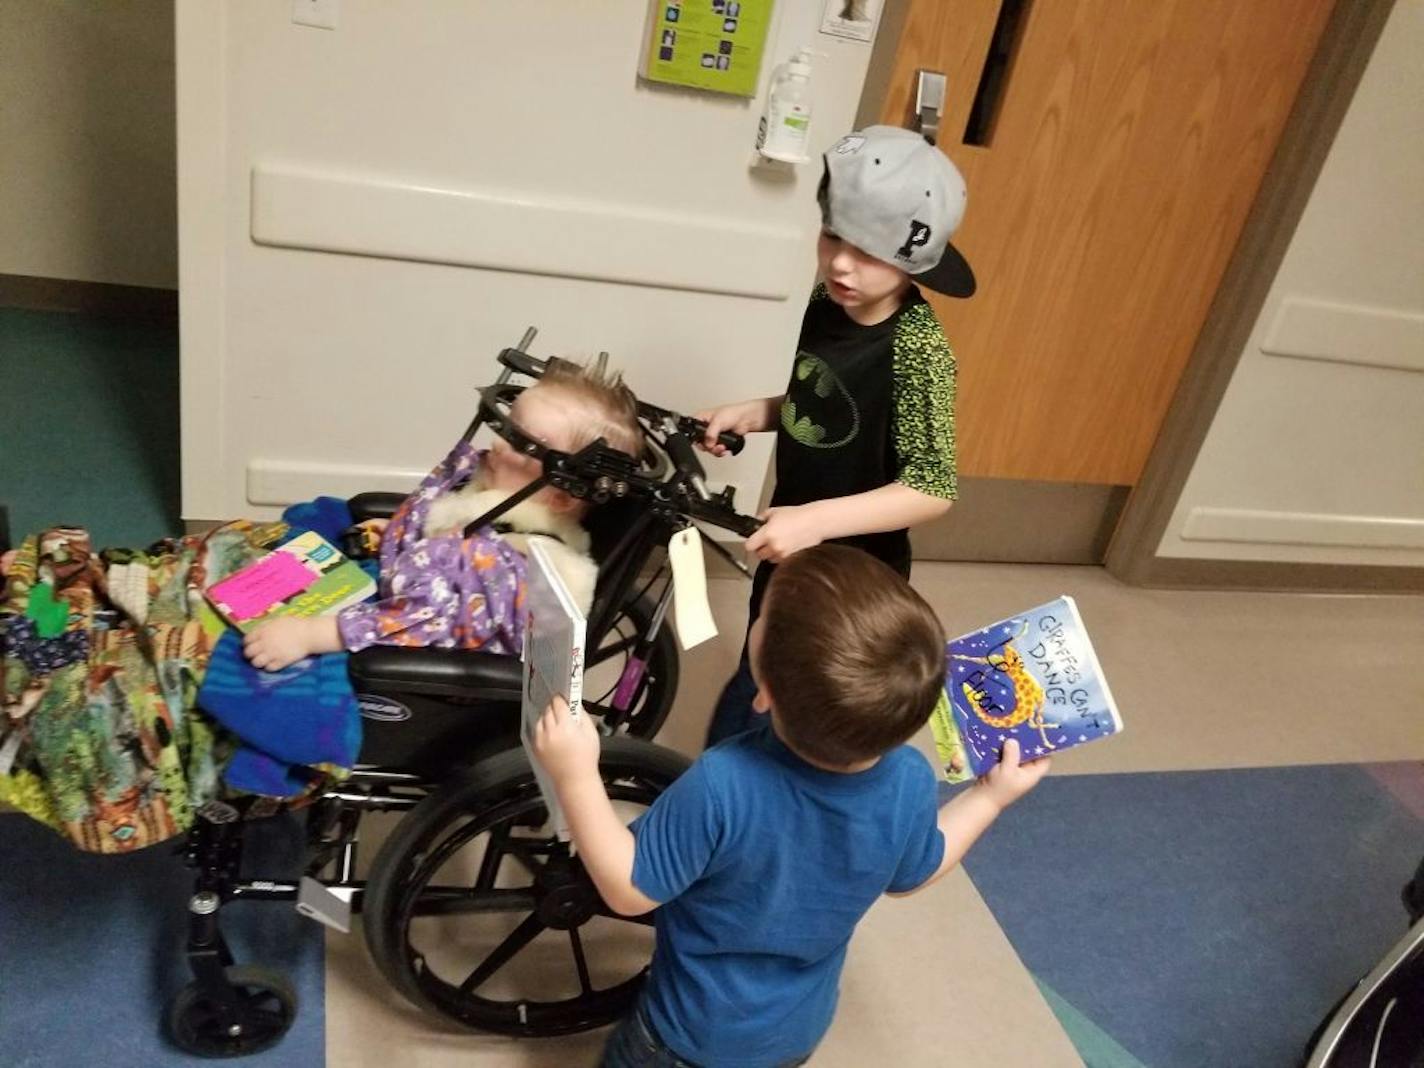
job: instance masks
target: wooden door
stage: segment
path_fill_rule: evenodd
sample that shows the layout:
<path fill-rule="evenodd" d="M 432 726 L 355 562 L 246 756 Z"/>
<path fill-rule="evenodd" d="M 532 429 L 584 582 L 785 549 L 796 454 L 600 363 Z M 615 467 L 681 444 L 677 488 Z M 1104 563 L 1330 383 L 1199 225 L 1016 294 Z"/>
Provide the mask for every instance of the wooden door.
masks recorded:
<path fill-rule="evenodd" d="M 909 126 L 916 68 L 943 71 L 949 81 L 939 142 L 969 183 L 969 208 L 956 242 L 976 269 L 980 291 L 971 299 L 932 298 L 960 361 L 960 471 L 968 476 L 1133 485 L 1140 473 L 1332 7 L 1332 0 L 910 0 L 880 121 Z M 1000 57 L 1001 92 L 986 91 L 971 133 L 982 145 L 963 140 L 992 44 Z"/>

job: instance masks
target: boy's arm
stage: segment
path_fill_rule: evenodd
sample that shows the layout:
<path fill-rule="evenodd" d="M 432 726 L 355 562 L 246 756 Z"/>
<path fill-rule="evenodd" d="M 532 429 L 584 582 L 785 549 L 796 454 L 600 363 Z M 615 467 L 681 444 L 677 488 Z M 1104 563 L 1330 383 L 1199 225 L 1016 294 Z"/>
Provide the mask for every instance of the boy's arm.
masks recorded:
<path fill-rule="evenodd" d="M 867 492 L 812 502 L 804 505 L 768 509 L 763 515 L 764 525 L 746 541 L 748 551 L 765 560 L 778 563 L 796 552 L 835 538 L 905 529 L 937 518 L 950 508 L 952 501 L 928 494 L 897 481 Z"/>
<path fill-rule="evenodd" d="M 957 369 L 955 357 L 928 304 L 919 304 L 907 310 L 898 326 L 894 346 L 894 390 L 893 435 L 897 464 L 896 482 L 932 497 L 952 502 L 958 496 L 955 415 L 957 396 Z"/>
<path fill-rule="evenodd" d="M 563 700 L 557 697 L 542 716 L 533 736 L 534 752 L 554 783 L 575 844 L 590 875 L 608 906 L 623 915 L 643 914 L 681 895 L 708 871 L 723 836 L 722 810 L 704 760 L 700 760 L 674 781 L 636 821 L 636 833 L 624 825 L 608 799 L 599 770 L 600 736 L 587 715 L 572 719 Z"/>
<path fill-rule="evenodd" d="M 599 773 L 600 737 L 589 716 L 571 717 L 564 698 L 556 697 L 539 721 L 533 739 L 535 753 L 554 782 L 555 790 L 568 822 L 571 838 L 594 884 L 609 907 L 623 915 L 640 915 L 656 908 L 660 904 L 639 891 L 632 881 L 635 855 L 635 837 L 615 812 Z"/>
<path fill-rule="evenodd" d="M 957 796 L 939 811 L 937 826 L 945 841 L 944 855 L 939 868 L 917 887 L 907 891 L 887 894 L 893 897 L 902 897 L 919 892 L 937 881 L 959 864 L 970 848 L 1007 807 L 1034 787 L 1049 769 L 1051 760 L 1043 758 L 1024 764 L 1019 764 L 1019 748 L 1016 740 L 1010 739 L 1005 744 L 1001 761 L 980 780 Z"/>
<path fill-rule="evenodd" d="M 944 515 L 958 495 L 954 415 L 956 399 L 956 368 L 953 354 L 929 306 L 921 304 L 907 310 L 897 328 L 894 350 L 894 391 L 893 436 L 897 462 L 896 481 L 868 492 L 767 511 L 765 525 L 747 541 L 747 549 L 762 559 L 777 563 L 798 551 L 830 539 L 909 528 Z"/>
<path fill-rule="evenodd" d="M 613 910 L 623 915 L 640 915 L 655 909 L 659 903 L 646 896 L 632 882 L 635 852 L 635 839 L 633 834 L 616 814 L 594 762 L 592 774 L 572 775 L 556 783 L 556 791 L 569 825 L 570 834 L 585 867 L 604 900 Z M 597 743 L 596 730 L 584 715 L 581 720 Z"/>

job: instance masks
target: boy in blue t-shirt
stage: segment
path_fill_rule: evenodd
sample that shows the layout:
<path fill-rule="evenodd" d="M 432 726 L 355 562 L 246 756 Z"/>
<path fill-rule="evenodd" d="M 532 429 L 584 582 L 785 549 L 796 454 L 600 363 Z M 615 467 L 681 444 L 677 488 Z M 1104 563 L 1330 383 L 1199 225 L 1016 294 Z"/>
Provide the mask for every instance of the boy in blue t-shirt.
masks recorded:
<path fill-rule="evenodd" d="M 776 570 L 748 644 L 763 724 L 707 751 L 629 829 L 610 803 L 598 769 L 599 736 L 589 717 L 570 718 L 561 700 L 547 710 L 535 731 L 535 750 L 552 778 L 579 855 L 609 907 L 632 916 L 656 909 L 657 942 L 648 982 L 633 1013 L 617 1028 L 604 1053 L 604 1066 L 778 1066 L 799 1064 L 809 1057 L 831 1023 L 848 941 L 858 921 L 882 893 L 908 895 L 948 872 L 1004 808 L 1034 786 L 1048 768 L 1047 759 L 1020 764 L 1015 742 L 1007 743 L 1002 763 L 936 813 L 936 776 L 925 757 L 904 743 L 926 722 L 944 684 L 944 636 L 932 609 L 887 565 L 856 549 L 826 544 L 794 554 Z"/>

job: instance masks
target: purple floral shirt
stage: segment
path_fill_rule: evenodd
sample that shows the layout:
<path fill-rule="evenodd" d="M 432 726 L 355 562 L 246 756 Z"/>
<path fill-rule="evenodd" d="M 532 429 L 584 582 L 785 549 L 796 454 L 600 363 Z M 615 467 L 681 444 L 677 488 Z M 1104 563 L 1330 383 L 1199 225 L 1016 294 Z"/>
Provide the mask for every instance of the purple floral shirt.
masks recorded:
<path fill-rule="evenodd" d="M 425 528 L 433 500 L 467 482 L 485 458 L 463 439 L 400 506 L 383 534 L 380 552 L 380 599 L 348 607 L 338 614 L 337 622 L 343 645 L 352 652 L 374 645 L 459 647 L 520 656 L 526 624 L 526 559 L 486 527 L 467 539 L 457 532 L 426 537 Z"/>

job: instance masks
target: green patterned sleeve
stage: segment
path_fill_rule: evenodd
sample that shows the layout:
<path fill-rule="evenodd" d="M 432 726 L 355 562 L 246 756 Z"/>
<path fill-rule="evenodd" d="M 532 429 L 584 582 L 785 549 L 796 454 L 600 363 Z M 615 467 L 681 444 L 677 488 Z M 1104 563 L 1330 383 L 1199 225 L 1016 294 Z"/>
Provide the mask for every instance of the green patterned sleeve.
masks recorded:
<path fill-rule="evenodd" d="M 955 436 L 956 362 L 952 351 L 929 304 L 922 303 L 906 310 L 898 325 L 894 346 L 894 439 L 899 468 L 896 481 L 931 496 L 952 501 L 958 497 Z"/>

